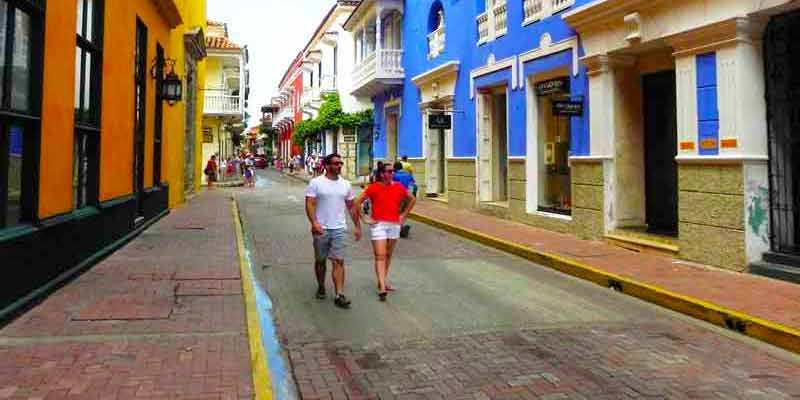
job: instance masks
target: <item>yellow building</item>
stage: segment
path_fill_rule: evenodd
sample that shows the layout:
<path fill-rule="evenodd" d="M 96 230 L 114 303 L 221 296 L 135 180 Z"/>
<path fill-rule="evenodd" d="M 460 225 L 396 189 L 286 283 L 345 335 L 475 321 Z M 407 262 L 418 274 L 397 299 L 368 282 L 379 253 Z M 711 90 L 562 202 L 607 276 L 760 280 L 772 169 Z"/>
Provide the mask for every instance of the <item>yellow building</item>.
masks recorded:
<path fill-rule="evenodd" d="M 244 131 L 245 113 L 249 91 L 248 52 L 246 46 L 240 46 L 229 39 L 227 24 L 209 21 L 206 42 L 208 53 L 206 64 L 206 81 L 204 91 L 205 104 L 202 124 L 203 134 L 203 161 L 207 161 L 213 154 L 225 159 L 236 155 L 236 149 L 245 145 L 239 141 L 239 135 Z"/>
<path fill-rule="evenodd" d="M 196 95 L 204 85 L 203 67 L 206 0 L 14 0 L 1 3 L 0 26 L 12 47 L 1 53 L 8 68 L 0 87 L 0 255 L 4 267 L 13 272 L 0 286 L 0 318 L 112 251 L 184 199 L 184 194 L 199 188 L 200 146 L 203 97 Z M 162 89 L 182 81 L 183 98 L 168 102 L 162 96 Z"/>

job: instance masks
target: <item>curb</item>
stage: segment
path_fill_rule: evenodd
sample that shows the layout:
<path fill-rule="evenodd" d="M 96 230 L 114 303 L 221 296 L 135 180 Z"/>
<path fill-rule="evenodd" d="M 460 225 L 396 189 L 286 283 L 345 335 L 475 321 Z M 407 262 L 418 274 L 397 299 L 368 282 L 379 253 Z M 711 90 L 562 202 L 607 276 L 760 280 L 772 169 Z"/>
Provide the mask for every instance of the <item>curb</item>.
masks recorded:
<path fill-rule="evenodd" d="M 262 335 L 254 291 L 254 285 L 250 271 L 247 266 L 243 232 L 236 201 L 232 200 L 232 212 L 234 220 L 242 286 L 245 303 L 251 366 L 252 376 L 255 394 L 254 400 L 273 400 L 272 382 L 268 367 L 268 360 L 261 339 Z"/>
<path fill-rule="evenodd" d="M 613 274 L 591 266 L 553 254 L 536 250 L 508 241 L 412 212 L 410 217 L 415 220 L 481 243 L 488 246 L 516 255 L 551 269 L 607 287 L 637 298 L 748 336 L 792 352 L 800 354 L 800 330 L 795 329 L 677 293 L 658 287 Z"/>

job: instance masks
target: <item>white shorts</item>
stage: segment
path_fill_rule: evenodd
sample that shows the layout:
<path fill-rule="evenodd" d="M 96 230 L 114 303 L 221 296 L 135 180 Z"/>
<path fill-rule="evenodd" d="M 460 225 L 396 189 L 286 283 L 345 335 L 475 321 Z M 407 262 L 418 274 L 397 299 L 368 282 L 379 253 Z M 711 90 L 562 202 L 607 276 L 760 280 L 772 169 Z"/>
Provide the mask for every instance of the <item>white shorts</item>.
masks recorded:
<path fill-rule="evenodd" d="M 401 227 L 400 223 L 379 222 L 378 223 L 370 227 L 371 233 L 371 240 L 375 241 L 377 240 L 398 239 L 400 235 Z"/>

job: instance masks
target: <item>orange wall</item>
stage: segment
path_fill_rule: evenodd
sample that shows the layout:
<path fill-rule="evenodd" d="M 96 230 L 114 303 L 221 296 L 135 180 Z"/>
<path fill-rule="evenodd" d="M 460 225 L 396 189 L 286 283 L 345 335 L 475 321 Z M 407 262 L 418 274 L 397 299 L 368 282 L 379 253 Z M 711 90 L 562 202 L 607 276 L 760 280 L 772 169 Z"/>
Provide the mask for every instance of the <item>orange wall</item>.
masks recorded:
<path fill-rule="evenodd" d="M 148 46 L 147 63 L 148 73 L 146 89 L 145 186 L 152 187 L 153 157 L 153 129 L 154 125 L 155 83 L 149 76 L 149 69 L 155 56 L 156 42 L 160 43 L 164 49 L 167 58 L 173 57 L 170 45 L 170 29 L 151 1 L 115 1 L 106 3 L 105 28 L 104 78 L 102 100 L 103 104 L 100 179 L 100 200 L 104 201 L 132 193 L 133 179 L 134 82 L 134 64 L 136 21 L 137 15 L 148 28 Z M 165 163 L 162 161 L 162 177 L 165 176 Z M 162 140 L 162 155 L 167 153 Z M 165 137 L 168 130 L 165 123 L 164 130 Z"/>
<path fill-rule="evenodd" d="M 72 165 L 74 136 L 73 132 L 74 120 L 74 87 L 75 63 L 66 61 L 75 59 L 76 0 L 49 1 L 46 11 L 45 20 L 45 40 L 43 74 L 43 92 L 42 109 L 39 196 L 38 215 L 42 218 L 65 213 L 72 209 Z"/>
<path fill-rule="evenodd" d="M 149 69 L 155 56 L 156 42 L 160 42 L 168 58 L 173 57 L 168 23 L 158 12 L 154 1 L 106 1 L 104 25 L 104 43 L 101 112 L 100 202 L 131 194 L 133 185 L 134 72 L 134 50 L 137 15 L 148 27 L 146 131 L 145 152 L 145 186 L 152 186 L 155 83 L 149 76 Z M 77 14 L 76 0 L 49 1 L 45 18 L 45 47 L 44 52 L 41 148 L 38 217 L 43 219 L 72 210 L 72 187 L 74 124 L 75 29 Z M 165 105 L 164 138 L 170 132 Z M 168 167 L 166 162 L 162 162 L 162 177 L 167 176 Z M 168 153 L 166 143 L 161 148 L 165 159 Z"/>

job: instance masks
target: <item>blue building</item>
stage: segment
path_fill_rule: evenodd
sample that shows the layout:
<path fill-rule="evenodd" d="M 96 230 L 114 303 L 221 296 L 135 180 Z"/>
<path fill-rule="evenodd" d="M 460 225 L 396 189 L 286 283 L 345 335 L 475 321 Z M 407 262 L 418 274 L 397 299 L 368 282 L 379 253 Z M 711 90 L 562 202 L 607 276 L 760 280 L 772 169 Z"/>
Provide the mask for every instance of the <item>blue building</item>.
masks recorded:
<path fill-rule="evenodd" d="M 580 64 L 581 46 L 576 34 L 561 19 L 562 14 L 586 2 L 581 0 L 416 0 L 392 9 L 402 13 L 399 35 L 386 42 L 386 17 L 366 19 L 376 21 L 374 31 L 383 33 L 374 39 L 383 49 L 401 43 L 401 68 L 395 76 L 374 78 L 358 95 L 369 96 L 374 104 L 375 125 L 374 154 L 376 160 L 394 160 L 403 155 L 408 156 L 422 190 L 427 196 L 450 204 L 586 237 L 599 237 L 602 233 L 603 185 L 602 164 L 590 157 L 590 136 L 588 118 L 588 81 L 585 68 Z M 364 0 L 351 17 L 350 29 L 358 26 L 361 16 L 398 6 L 399 1 Z M 377 66 L 393 64 L 378 53 Z M 373 32 L 369 22 L 363 30 L 368 38 Z M 369 52 L 372 39 L 365 39 L 365 50 Z M 428 125 L 436 120 L 446 125 Z"/>

